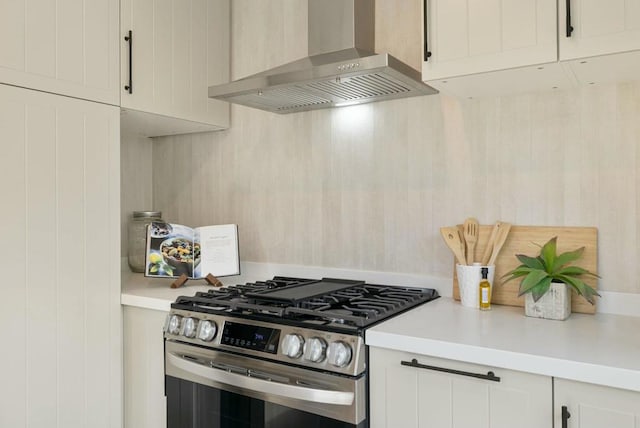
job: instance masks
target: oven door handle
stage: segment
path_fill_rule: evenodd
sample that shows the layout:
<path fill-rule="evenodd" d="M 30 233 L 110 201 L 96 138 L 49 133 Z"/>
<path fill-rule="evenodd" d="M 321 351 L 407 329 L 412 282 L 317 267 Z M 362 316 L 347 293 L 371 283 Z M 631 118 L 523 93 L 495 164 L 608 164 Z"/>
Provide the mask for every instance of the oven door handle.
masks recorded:
<path fill-rule="evenodd" d="M 217 368 L 209 367 L 197 362 L 184 358 L 180 355 L 169 352 L 167 354 L 167 363 L 194 375 L 216 382 L 229 385 L 236 388 L 241 388 L 246 390 L 275 395 L 290 399 L 301 400 L 324 404 L 345 405 L 351 405 L 354 400 L 354 392 L 348 392 L 313 388 L 302 386 L 291 385 L 229 372 Z"/>

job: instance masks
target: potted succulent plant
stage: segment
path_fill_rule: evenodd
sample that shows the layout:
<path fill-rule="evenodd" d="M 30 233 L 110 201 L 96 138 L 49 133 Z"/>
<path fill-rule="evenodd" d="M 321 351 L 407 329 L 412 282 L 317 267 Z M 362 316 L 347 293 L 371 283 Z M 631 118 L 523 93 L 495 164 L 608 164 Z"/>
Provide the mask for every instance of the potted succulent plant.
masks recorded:
<path fill-rule="evenodd" d="M 569 288 L 573 289 L 577 294 L 583 297 L 591 304 L 595 304 L 595 296 L 600 296 L 595 289 L 586 284 L 580 277 L 585 276 L 599 277 L 597 274 L 590 272 L 583 268 L 571 264 L 582 256 L 584 247 L 557 255 L 557 237 L 554 237 L 542 246 L 538 256 L 532 257 L 520 254 L 516 255 L 522 264 L 501 277 L 506 279 L 504 283 L 517 278 L 522 278 L 519 290 L 519 296 L 525 295 L 525 315 L 535 317 L 562 320 L 567 319 L 571 312 L 571 297 Z"/>

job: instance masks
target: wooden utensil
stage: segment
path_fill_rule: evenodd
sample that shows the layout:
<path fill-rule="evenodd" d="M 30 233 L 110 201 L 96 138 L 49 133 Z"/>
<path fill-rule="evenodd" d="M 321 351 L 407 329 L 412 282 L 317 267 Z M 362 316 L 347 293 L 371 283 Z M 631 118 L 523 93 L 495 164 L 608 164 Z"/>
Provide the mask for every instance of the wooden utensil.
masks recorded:
<path fill-rule="evenodd" d="M 463 253 L 460 248 L 463 244 L 460 238 L 458 230 L 456 227 L 441 227 L 440 231 L 443 238 L 448 247 L 450 248 L 459 264 L 467 264 Z"/>
<path fill-rule="evenodd" d="M 464 223 L 463 227 L 464 233 L 464 238 L 466 245 L 467 252 L 466 255 L 466 260 L 468 264 L 472 264 L 476 261 L 475 254 L 475 250 L 478 239 L 479 231 L 479 223 L 477 219 L 473 218 L 467 218 Z"/>
<path fill-rule="evenodd" d="M 491 231 L 490 236 L 481 259 L 482 266 L 487 266 L 492 253 L 493 248 L 495 241 L 497 233 L 502 222 L 498 221 L 493 227 Z"/>
<path fill-rule="evenodd" d="M 459 241 L 460 239 L 460 248 L 463 258 L 464 263 L 463 264 L 467 265 L 468 263 L 468 258 L 466 242 L 465 242 L 463 230 L 458 227 L 457 226 Z"/>
<path fill-rule="evenodd" d="M 488 265 L 493 265 L 500 251 L 506 240 L 509 233 L 511 227 L 511 223 L 500 223 L 493 248 L 491 256 L 489 260 Z"/>

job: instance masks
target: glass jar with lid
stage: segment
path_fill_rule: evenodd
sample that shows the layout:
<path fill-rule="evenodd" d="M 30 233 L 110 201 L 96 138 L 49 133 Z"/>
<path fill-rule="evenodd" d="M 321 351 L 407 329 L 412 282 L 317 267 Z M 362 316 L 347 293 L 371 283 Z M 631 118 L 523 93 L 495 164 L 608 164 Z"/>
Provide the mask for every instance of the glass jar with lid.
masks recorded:
<path fill-rule="evenodd" d="M 128 225 L 128 262 L 130 269 L 134 272 L 145 272 L 145 262 L 147 225 L 153 222 L 163 222 L 160 211 L 134 211 Z"/>

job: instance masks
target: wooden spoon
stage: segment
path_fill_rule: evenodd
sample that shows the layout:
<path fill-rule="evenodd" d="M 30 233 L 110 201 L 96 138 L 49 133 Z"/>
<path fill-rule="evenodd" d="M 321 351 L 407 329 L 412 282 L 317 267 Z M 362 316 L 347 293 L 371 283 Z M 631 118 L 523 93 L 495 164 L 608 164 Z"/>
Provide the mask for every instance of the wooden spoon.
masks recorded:
<path fill-rule="evenodd" d="M 500 251 L 506 240 L 511 227 L 511 223 L 501 223 L 497 234 L 491 256 L 489 260 L 488 265 L 493 265 Z"/>
<path fill-rule="evenodd" d="M 465 265 L 466 261 L 463 252 L 461 251 L 461 247 L 463 244 L 460 238 L 457 227 L 441 227 L 440 231 L 443 238 L 448 247 L 450 248 L 459 264 Z"/>
<path fill-rule="evenodd" d="M 467 252 L 466 257 L 468 264 L 473 264 L 475 261 L 475 250 L 478 239 L 479 229 L 479 223 L 477 219 L 473 218 L 467 218 L 464 223 L 463 227 L 464 233 L 464 239 L 466 243 Z"/>
<path fill-rule="evenodd" d="M 482 266 L 487 266 L 493 249 L 497 233 L 502 223 L 498 220 L 494 225 L 491 231 L 489 239 L 481 259 Z"/>

